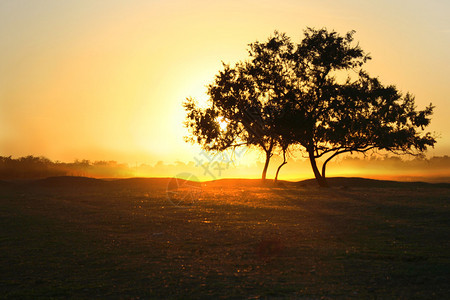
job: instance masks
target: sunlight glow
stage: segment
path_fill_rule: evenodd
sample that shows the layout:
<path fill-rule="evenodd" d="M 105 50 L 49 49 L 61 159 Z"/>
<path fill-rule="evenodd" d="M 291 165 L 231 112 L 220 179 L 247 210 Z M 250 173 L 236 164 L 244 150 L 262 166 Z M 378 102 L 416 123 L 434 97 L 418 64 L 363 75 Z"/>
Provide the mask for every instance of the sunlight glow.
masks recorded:
<path fill-rule="evenodd" d="M 218 121 L 221 131 L 225 131 L 227 129 L 227 125 L 228 123 L 223 117 L 219 117 L 217 121 Z"/>
<path fill-rule="evenodd" d="M 195 0 L 187 2 L 178 0 L 158 1 L 67 1 L 32 1 L 25 5 L 20 1 L 0 1 L 0 63 L 2 70 L 0 77 L 0 155 L 17 157 L 26 155 L 45 156 L 53 160 L 70 161 L 77 159 L 102 160 L 114 160 L 134 165 L 143 163 L 153 165 L 161 160 L 168 164 L 194 162 L 202 151 L 198 146 L 185 143 L 183 139 L 188 133 L 183 124 L 186 115 L 181 103 L 188 97 L 193 97 L 201 106 L 207 103 L 207 87 L 223 67 L 223 63 L 232 65 L 248 58 L 248 44 L 257 40 L 263 41 L 276 30 L 287 33 L 295 43 L 302 37 L 302 30 L 308 26 L 318 28 L 326 27 L 342 33 L 354 29 L 356 42 L 374 58 L 368 65 L 369 74 L 379 77 L 388 84 L 396 84 L 403 92 L 410 91 L 416 96 L 417 106 L 422 107 L 431 102 L 437 107 L 430 129 L 442 137 L 429 155 L 446 155 L 450 148 L 447 96 L 450 92 L 446 66 L 450 65 L 450 58 L 448 54 L 450 22 L 446 14 L 450 8 L 445 1 L 431 5 L 418 0 L 409 2 L 407 10 L 396 2 L 387 2 L 382 5 L 374 2 L 350 3 L 345 8 L 335 2 L 288 1 L 215 1 Z M 263 157 L 255 151 L 250 151 L 236 159 L 235 165 L 250 166 L 251 171 L 234 174 L 258 177 Z M 303 176 L 303 171 L 286 172 L 289 164 L 280 173 L 298 178 Z M 220 120 L 220 129 L 225 130 L 227 126 L 226 120 Z M 305 176 L 312 176 L 308 168 Z M 270 165 L 276 169 L 277 162 Z"/>

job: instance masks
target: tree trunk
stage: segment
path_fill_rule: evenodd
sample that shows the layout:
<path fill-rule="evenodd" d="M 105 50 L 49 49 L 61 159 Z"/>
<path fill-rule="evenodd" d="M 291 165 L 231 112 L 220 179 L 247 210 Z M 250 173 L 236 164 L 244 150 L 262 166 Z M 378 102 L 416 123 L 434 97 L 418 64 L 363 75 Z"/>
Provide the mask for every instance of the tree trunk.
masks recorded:
<path fill-rule="evenodd" d="M 281 167 L 285 165 L 286 163 L 287 165 L 286 156 L 286 150 L 283 150 L 283 160 L 282 164 L 280 164 L 277 170 L 276 175 L 274 181 L 275 185 L 277 183 L 279 171 L 280 171 Z"/>
<path fill-rule="evenodd" d="M 321 175 L 319 170 L 318 169 L 313 150 L 309 150 L 308 152 L 311 165 L 316 179 L 320 187 L 329 187 L 324 177 Z"/>
<path fill-rule="evenodd" d="M 278 175 L 280 170 L 283 165 L 287 164 L 287 162 L 282 162 L 284 163 L 280 164 L 277 170 L 276 175 L 274 181 L 275 185 L 276 184 L 278 179 Z"/>
<path fill-rule="evenodd" d="M 266 158 L 265 163 L 262 174 L 262 181 L 264 182 L 266 179 L 267 170 L 268 168 L 271 156 L 271 151 L 266 151 Z"/>
<path fill-rule="evenodd" d="M 270 143 L 268 148 L 266 148 L 263 144 L 262 147 L 266 154 L 266 158 L 265 163 L 262 174 L 262 181 L 265 182 L 266 178 L 267 170 L 269 165 L 270 159 L 272 156 L 272 152 L 274 145 L 274 141 L 270 139 Z"/>
<path fill-rule="evenodd" d="M 322 166 L 322 177 L 325 182 L 326 182 L 326 169 L 327 163 L 331 160 L 336 156 L 345 152 L 346 152 L 345 150 L 343 151 L 337 151 L 333 154 L 327 159 L 324 162 Z"/>

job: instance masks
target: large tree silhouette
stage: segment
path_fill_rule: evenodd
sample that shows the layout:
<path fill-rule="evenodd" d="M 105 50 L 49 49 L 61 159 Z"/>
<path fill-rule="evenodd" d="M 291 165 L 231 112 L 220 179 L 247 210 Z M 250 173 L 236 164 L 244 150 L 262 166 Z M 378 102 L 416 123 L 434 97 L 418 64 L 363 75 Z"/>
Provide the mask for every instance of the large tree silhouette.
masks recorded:
<path fill-rule="evenodd" d="M 304 39 L 295 46 L 286 35 L 277 32 L 264 43 L 256 42 L 250 45 L 250 59 L 233 67 L 225 66 L 208 90 L 209 100 L 207 109 L 199 109 L 191 98 L 186 102 L 187 118 L 186 124 L 191 132 L 190 140 L 201 144 L 205 149 L 219 151 L 243 145 L 260 147 L 266 153 L 266 161 L 262 176 L 264 180 L 270 158 L 277 147 L 283 154 L 294 145 L 300 146 L 307 153 L 315 176 L 320 186 L 326 186 L 326 167 L 329 161 L 341 153 L 365 152 L 375 148 L 403 154 L 414 154 L 419 153 L 434 145 L 435 141 L 431 134 L 422 132 L 429 123 L 433 108 L 431 104 L 423 110 L 416 111 L 413 95 L 402 95 L 393 85 L 385 86 L 376 78 L 372 78 L 363 70 L 363 66 L 370 58 L 358 45 L 353 43 L 353 31 L 342 36 L 332 30 L 307 28 L 304 32 Z M 228 124 L 224 130 L 220 125 L 222 119 Z M 318 164 L 318 159 L 323 161 L 320 171 Z"/>
<path fill-rule="evenodd" d="M 431 104 L 422 111 L 416 111 L 413 97 L 409 94 L 403 95 L 393 86 L 383 86 L 377 78 L 371 77 L 361 68 L 369 58 L 358 45 L 353 45 L 353 31 L 341 36 L 334 31 L 330 32 L 324 29 L 318 30 L 308 28 L 302 41 L 297 47 L 291 58 L 295 61 L 295 85 L 292 89 L 295 93 L 295 108 L 292 114 L 293 129 L 287 138 L 292 138 L 304 148 L 308 154 L 315 177 L 321 186 L 326 186 L 326 166 L 329 161 L 341 153 L 365 152 L 374 149 L 413 154 L 426 150 L 428 146 L 434 146 L 435 140 L 430 134 L 421 132 L 429 123 L 433 108 Z M 324 159 L 321 173 L 316 162 L 319 157 Z"/>

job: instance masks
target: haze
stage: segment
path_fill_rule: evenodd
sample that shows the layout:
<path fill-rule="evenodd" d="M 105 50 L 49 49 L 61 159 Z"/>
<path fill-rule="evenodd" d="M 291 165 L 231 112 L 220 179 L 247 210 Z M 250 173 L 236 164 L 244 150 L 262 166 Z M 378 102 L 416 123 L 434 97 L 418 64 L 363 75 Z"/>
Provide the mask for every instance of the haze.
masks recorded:
<path fill-rule="evenodd" d="M 205 100 L 206 85 L 211 82 L 222 65 L 221 61 L 232 64 L 247 57 L 247 44 L 257 40 L 264 40 L 276 30 L 286 32 L 296 42 L 300 41 L 305 27 L 326 27 L 343 33 L 356 29 L 355 37 L 365 51 L 370 52 L 373 60 L 368 63 L 368 70 L 371 75 L 380 77 L 383 83 L 394 84 L 405 93 L 409 91 L 415 95 L 418 107 L 422 109 L 431 102 L 437 107 L 429 130 L 436 132 L 439 137 L 435 149 L 428 151 L 427 156 L 442 156 L 450 153 L 450 139 L 448 135 L 450 109 L 448 103 L 450 88 L 448 73 L 450 62 L 450 3 L 446 1 L 380 1 L 372 2 L 350 1 L 162 1 L 16 1 L 0 1 L 0 155 L 17 157 L 27 155 L 44 156 L 54 160 L 71 161 L 75 159 L 112 160 L 133 164 L 138 163 L 154 164 L 160 161 L 168 163 L 193 161 L 201 149 L 185 143 L 182 137 L 188 133 L 183 127 L 184 113 L 181 103 L 187 96 Z M 240 159 L 251 161 L 258 155 L 248 155 Z"/>

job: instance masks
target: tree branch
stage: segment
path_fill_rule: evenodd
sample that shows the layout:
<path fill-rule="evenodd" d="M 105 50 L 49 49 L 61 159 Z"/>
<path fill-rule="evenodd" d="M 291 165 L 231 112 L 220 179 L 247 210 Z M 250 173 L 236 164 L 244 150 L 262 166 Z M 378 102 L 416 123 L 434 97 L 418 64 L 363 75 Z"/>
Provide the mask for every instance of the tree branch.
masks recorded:
<path fill-rule="evenodd" d="M 370 150 L 374 148 L 376 148 L 376 146 L 372 146 L 362 149 L 346 149 L 338 151 L 337 151 L 331 155 L 331 156 L 326 159 L 322 166 L 322 177 L 325 178 L 325 171 L 327 163 L 332 159 L 338 155 L 343 153 L 350 152 L 358 152 L 363 153 Z"/>

